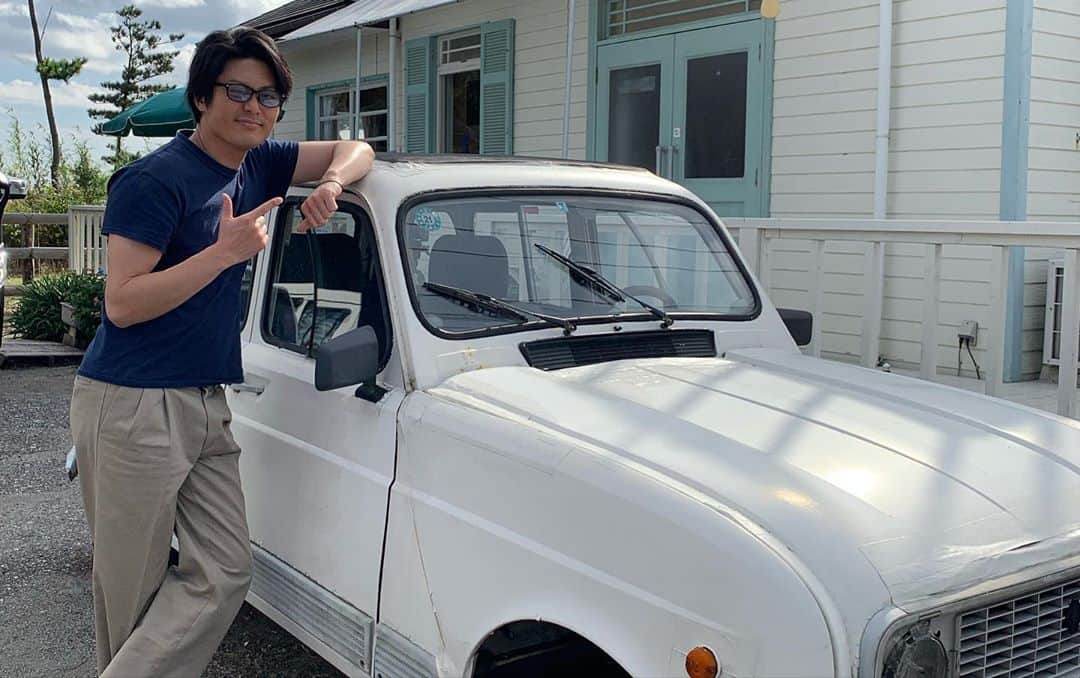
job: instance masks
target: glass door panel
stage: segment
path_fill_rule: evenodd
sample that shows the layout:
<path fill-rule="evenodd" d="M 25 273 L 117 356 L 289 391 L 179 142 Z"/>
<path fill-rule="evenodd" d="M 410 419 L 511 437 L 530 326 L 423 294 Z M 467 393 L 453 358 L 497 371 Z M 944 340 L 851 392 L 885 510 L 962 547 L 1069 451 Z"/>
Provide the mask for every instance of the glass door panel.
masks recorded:
<path fill-rule="evenodd" d="M 600 47 L 598 51 L 597 123 L 599 132 L 596 138 L 598 160 L 643 167 L 666 177 L 670 158 L 664 152 L 670 143 L 674 40 L 671 35 Z"/>

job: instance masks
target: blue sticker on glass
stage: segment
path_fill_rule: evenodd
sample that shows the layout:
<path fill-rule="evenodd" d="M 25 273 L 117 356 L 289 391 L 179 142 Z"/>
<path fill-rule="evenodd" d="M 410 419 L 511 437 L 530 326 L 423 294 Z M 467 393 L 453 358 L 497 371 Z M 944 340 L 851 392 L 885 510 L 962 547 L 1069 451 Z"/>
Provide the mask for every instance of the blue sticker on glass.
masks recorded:
<path fill-rule="evenodd" d="M 416 210 L 414 217 L 416 225 L 429 231 L 436 231 L 441 229 L 441 218 L 430 209 L 423 207 Z"/>
<path fill-rule="evenodd" d="M 563 214 L 568 213 L 568 206 L 566 202 L 563 201 L 559 201 L 554 204 Z"/>

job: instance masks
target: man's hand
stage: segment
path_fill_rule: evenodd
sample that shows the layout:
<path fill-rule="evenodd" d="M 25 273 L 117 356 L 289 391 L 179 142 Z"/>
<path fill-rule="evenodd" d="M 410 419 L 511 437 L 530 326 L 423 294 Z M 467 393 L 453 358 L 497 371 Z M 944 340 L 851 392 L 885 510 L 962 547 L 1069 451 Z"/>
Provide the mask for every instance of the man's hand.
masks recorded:
<path fill-rule="evenodd" d="M 300 210 L 304 218 L 297 227 L 298 232 L 305 232 L 311 229 L 321 226 L 326 223 L 337 210 L 336 198 L 342 193 L 342 186 L 337 181 L 327 181 L 320 184 L 304 201 L 300 206 Z"/>
<path fill-rule="evenodd" d="M 224 256 L 228 266 L 248 260 L 265 248 L 268 242 L 266 215 L 270 210 L 282 203 L 282 199 L 278 197 L 272 198 L 256 208 L 240 216 L 233 216 L 233 203 L 228 194 L 222 194 L 222 208 L 219 226 L 219 235 L 215 246 L 220 254 Z"/>

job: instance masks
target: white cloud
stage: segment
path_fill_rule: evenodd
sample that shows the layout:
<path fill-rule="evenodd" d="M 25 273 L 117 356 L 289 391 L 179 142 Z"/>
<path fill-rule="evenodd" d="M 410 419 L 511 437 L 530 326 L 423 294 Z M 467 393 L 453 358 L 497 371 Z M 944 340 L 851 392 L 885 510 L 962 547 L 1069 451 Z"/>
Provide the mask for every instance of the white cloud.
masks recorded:
<path fill-rule="evenodd" d="M 242 16 L 242 20 L 250 19 L 269 11 L 287 4 L 287 1 L 277 0 L 228 0 L 227 4 L 239 11 Z"/>
<path fill-rule="evenodd" d="M 25 3 L 5 2 L 0 2 L 0 16 L 16 16 L 28 18 L 29 14 L 28 8 Z"/>
<path fill-rule="evenodd" d="M 135 4 L 141 7 L 183 8 L 199 7 L 205 5 L 204 0 L 135 0 Z"/>
<path fill-rule="evenodd" d="M 92 105 L 88 98 L 89 94 L 99 91 L 98 88 L 75 82 L 65 83 L 55 81 L 50 83 L 50 91 L 54 107 L 88 108 Z M 25 104 L 35 104 L 44 106 L 44 100 L 39 82 L 17 79 L 7 82 L 0 82 L 0 100 L 12 105 Z"/>

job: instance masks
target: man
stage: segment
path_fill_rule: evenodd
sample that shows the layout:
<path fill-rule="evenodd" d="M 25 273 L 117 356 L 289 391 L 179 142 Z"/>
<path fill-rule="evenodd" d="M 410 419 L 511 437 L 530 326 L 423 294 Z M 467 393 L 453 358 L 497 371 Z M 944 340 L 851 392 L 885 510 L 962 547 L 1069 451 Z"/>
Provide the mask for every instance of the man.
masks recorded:
<path fill-rule="evenodd" d="M 230 414 L 221 385 L 243 381 L 240 357 L 240 284 L 246 262 L 267 245 L 266 216 L 293 182 L 320 181 L 301 207 L 303 229 L 321 225 L 331 217 L 343 186 L 364 177 L 374 159 L 366 142 L 285 142 L 268 140 L 292 85 L 291 73 L 271 38 L 244 27 L 209 34 L 196 48 L 186 89 L 197 127 L 112 175 L 102 231 L 110 236 L 103 320 L 76 376 L 71 409 L 71 424 L 93 544 L 93 581 L 99 673 L 108 678 L 199 676 L 204 670 L 243 602 L 251 576 L 251 552 L 238 470 L 239 449 L 230 432 Z M 174 530 L 179 542 L 179 564 L 169 567 L 170 540 Z"/>

